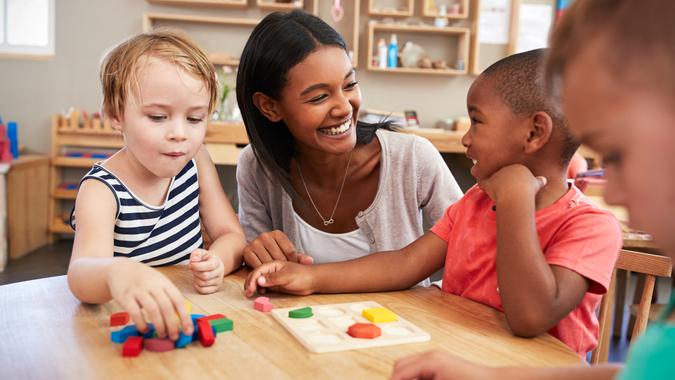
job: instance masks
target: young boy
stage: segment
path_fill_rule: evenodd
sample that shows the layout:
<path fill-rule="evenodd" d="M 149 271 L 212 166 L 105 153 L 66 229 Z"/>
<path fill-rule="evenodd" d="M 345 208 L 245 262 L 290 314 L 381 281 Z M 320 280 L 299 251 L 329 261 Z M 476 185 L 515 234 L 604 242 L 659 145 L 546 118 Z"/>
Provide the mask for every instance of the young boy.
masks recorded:
<path fill-rule="evenodd" d="M 478 182 L 461 200 L 449 207 L 444 216 L 428 233 L 402 249 L 337 264 L 306 266 L 285 262 L 270 263 L 253 271 L 246 281 L 246 292 L 249 296 L 259 287 L 273 287 L 289 293 L 386 291 L 408 288 L 445 265 L 442 289 L 503 310 L 514 335 L 533 336 L 548 331 L 583 356 L 597 345 L 598 325 L 595 310 L 610 281 L 613 266 L 622 240 L 619 225 L 610 213 L 598 209 L 565 179 L 567 166 L 578 145 L 570 135 L 564 118 L 551 104 L 544 91 L 542 72 L 543 50 L 535 50 L 508 57 L 492 65 L 479 76 L 470 88 L 467 100 L 472 126 L 463 138 L 468 155 L 474 162 L 471 172 Z"/>
<path fill-rule="evenodd" d="M 240 267 L 245 239 L 235 214 L 223 192 L 214 166 L 203 145 L 207 122 L 216 98 L 216 77 L 213 67 L 203 52 L 192 42 L 180 34 L 167 31 L 155 31 L 135 36 L 117 46 L 107 54 L 101 69 L 104 114 L 112 120 L 113 127 L 121 132 L 124 138 L 124 147 L 104 162 L 96 164 L 82 180 L 76 201 L 72 222 L 76 231 L 68 274 L 69 287 L 77 298 L 86 303 L 105 303 L 112 299 L 128 312 L 140 331 L 146 330 L 145 313 L 161 338 L 167 335 L 177 340 L 179 324 L 188 335 L 193 327 L 181 294 L 168 278 L 152 267 L 189 262 L 196 290 L 203 294 L 216 292 L 222 283 L 224 275 Z M 212 242 L 207 251 L 202 247 L 202 222 Z"/>

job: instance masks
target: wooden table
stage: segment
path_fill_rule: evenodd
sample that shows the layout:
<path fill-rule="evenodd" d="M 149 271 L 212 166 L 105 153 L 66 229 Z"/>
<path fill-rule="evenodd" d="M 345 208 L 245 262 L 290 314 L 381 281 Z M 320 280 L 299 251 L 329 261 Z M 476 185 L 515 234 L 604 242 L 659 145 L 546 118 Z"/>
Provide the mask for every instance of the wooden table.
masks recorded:
<path fill-rule="evenodd" d="M 441 348 L 473 361 L 490 365 L 555 366 L 580 364 L 582 360 L 564 344 L 547 334 L 533 339 L 516 338 L 510 334 L 502 313 L 483 305 L 455 296 L 443 293 L 436 288 L 420 288 L 399 292 L 362 294 L 318 295 L 303 297 L 274 294 L 269 296 L 276 308 L 371 300 L 379 303 L 419 326 L 431 335 L 430 342 L 321 354 L 310 353 L 267 313 L 258 312 L 252 308 L 252 301 L 243 296 L 244 270 L 226 278 L 223 290 L 211 295 L 200 295 L 193 290 L 191 274 L 182 266 L 160 269 L 172 279 L 193 304 L 192 312 L 206 314 L 223 313 L 234 321 L 234 331 L 218 334 L 215 345 L 205 348 L 196 342 L 184 349 L 161 353 L 143 351 L 138 358 L 122 358 L 121 346 L 110 341 L 108 323 L 109 314 L 119 310 L 114 302 L 99 306 L 83 305 L 73 297 L 63 276 L 0 286 L 0 336 L 3 342 L 0 357 L 0 378 L 149 378 L 323 378 L 384 378 L 389 376 L 395 360 L 410 354 Z"/>

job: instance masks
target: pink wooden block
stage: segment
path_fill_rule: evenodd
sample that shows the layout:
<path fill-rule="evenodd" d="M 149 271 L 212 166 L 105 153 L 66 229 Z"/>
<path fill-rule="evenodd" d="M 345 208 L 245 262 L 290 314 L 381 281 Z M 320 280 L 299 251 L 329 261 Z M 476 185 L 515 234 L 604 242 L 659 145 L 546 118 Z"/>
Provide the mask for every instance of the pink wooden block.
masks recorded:
<path fill-rule="evenodd" d="M 163 352 L 172 350 L 175 348 L 175 344 L 172 340 L 164 338 L 151 338 L 145 340 L 144 344 L 144 348 L 150 351 L 157 352 Z"/>
<path fill-rule="evenodd" d="M 262 312 L 268 312 L 272 310 L 273 306 L 270 302 L 268 297 L 261 297 L 263 296 L 256 298 L 254 301 L 254 309 L 255 309 Z"/>

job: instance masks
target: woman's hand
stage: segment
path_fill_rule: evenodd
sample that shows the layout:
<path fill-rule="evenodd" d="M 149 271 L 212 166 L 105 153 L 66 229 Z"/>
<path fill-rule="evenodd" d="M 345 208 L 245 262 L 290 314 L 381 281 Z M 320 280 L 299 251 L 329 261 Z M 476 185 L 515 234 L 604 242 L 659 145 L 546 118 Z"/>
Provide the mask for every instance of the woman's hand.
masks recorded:
<path fill-rule="evenodd" d="M 278 230 L 262 233 L 248 245 L 244 248 L 244 260 L 247 265 L 252 268 L 256 268 L 263 264 L 271 262 L 275 260 L 282 261 L 289 261 L 304 264 L 312 264 L 314 259 L 310 256 L 296 252 L 295 247 L 286 234 Z"/>

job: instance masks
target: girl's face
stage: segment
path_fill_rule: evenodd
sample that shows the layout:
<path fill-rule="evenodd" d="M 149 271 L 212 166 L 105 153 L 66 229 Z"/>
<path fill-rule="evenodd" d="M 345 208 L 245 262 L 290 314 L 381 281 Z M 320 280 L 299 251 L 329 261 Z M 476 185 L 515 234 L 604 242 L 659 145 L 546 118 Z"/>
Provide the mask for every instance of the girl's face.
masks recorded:
<path fill-rule="evenodd" d="M 209 95 L 204 82 L 175 65 L 165 60 L 150 56 L 140 63 L 138 71 L 138 87 L 132 85 L 130 96 L 127 98 L 122 118 L 113 119 L 113 124 L 123 132 L 126 150 L 133 163 L 154 177 L 167 178 L 175 176 L 195 155 L 201 146 L 205 136 L 208 115 Z"/>
<path fill-rule="evenodd" d="M 675 110 L 673 97 L 658 89 L 645 78 L 654 78 L 654 74 L 634 73 L 619 78 L 606 69 L 602 56 L 608 47 L 599 40 L 586 46 L 569 65 L 563 74 L 563 106 L 571 128 L 583 142 L 603 155 L 607 181 L 604 197 L 608 203 L 625 206 L 629 211 L 631 227 L 652 233 L 657 245 L 671 253 L 675 252 L 675 179 Z"/>
<path fill-rule="evenodd" d="M 296 146 L 301 150 L 317 151 L 333 154 L 343 154 L 351 151 L 356 143 L 356 126 L 361 100 L 361 94 L 355 76 L 355 71 L 349 58 L 343 49 L 333 46 L 319 47 L 287 73 L 287 84 L 282 90 L 278 104 L 279 115 L 283 120 L 296 141 Z"/>

